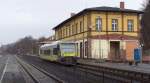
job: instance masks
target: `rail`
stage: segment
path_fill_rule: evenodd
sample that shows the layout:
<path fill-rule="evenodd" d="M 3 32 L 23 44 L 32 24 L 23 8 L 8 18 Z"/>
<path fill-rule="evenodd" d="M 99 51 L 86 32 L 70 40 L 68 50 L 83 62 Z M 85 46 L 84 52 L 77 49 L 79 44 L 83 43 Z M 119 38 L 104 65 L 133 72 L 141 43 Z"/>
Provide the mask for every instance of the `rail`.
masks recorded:
<path fill-rule="evenodd" d="M 67 83 L 57 77 L 45 71 L 46 71 L 40 68 L 35 66 L 35 65 L 32 64 L 28 64 L 29 65 L 36 69 L 48 77 L 51 78 L 56 81 L 57 83 Z M 16 59 L 17 59 L 18 63 L 21 65 L 22 68 L 25 70 L 25 72 L 27 72 L 27 73 L 32 78 L 35 83 L 41 83 L 41 82 L 39 82 L 39 80 L 34 75 L 31 74 L 31 72 L 27 69 L 24 64 L 22 64 L 21 60 L 16 56 Z M 27 63 L 26 63 L 27 64 Z"/>

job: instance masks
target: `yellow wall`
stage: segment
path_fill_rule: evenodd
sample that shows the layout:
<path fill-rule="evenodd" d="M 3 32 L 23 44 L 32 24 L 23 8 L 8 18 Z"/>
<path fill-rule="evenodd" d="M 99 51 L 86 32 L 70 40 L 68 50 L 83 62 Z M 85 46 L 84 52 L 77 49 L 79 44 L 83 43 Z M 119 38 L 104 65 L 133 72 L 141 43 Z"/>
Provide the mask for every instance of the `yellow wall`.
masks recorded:
<path fill-rule="evenodd" d="M 139 26 L 139 24 L 138 24 L 140 20 L 139 19 L 138 14 L 134 13 L 122 13 L 108 12 L 109 13 L 103 12 L 92 12 L 91 16 L 92 30 L 96 30 L 95 23 L 96 25 L 96 19 L 98 16 L 102 18 L 102 31 L 104 31 L 103 34 L 108 28 L 108 34 L 122 34 L 122 30 L 123 32 L 124 35 L 133 36 L 138 36 L 138 33 L 137 33 Z M 112 19 L 118 19 L 118 32 L 112 32 Z M 134 31 L 132 32 L 128 32 L 127 27 L 128 29 L 128 23 L 127 25 L 128 20 L 133 20 L 134 23 L 133 24 L 134 26 L 133 27 Z M 92 35 L 98 35 L 98 33 L 94 32 L 93 33 Z M 100 36 L 102 34 L 100 33 L 99 33 Z M 107 21 L 106 19 L 107 17 Z"/>
<path fill-rule="evenodd" d="M 85 37 L 87 37 L 87 32 L 89 27 L 93 28 L 92 29 L 91 36 L 101 35 L 105 35 L 106 34 L 106 30 L 108 30 L 108 34 L 122 34 L 122 30 L 123 32 L 123 34 L 129 36 L 133 36 L 137 37 L 138 36 L 138 32 L 139 24 L 137 23 L 140 23 L 139 20 L 140 22 L 138 14 L 134 13 L 129 13 L 109 12 L 105 13 L 107 12 L 89 12 L 87 13 L 86 13 L 77 17 L 74 19 L 73 19 L 67 23 L 60 27 L 56 30 L 55 31 L 56 40 L 63 40 L 61 39 L 66 40 L 64 39 L 68 40 L 69 38 L 72 39 L 76 40 L 80 39 L 84 36 Z M 102 19 L 102 32 L 100 32 L 96 31 L 96 26 L 95 28 L 96 23 L 96 19 L 99 15 Z M 112 29 L 112 19 L 118 19 L 118 31 L 113 32 Z M 133 32 L 128 32 L 127 29 L 128 26 L 127 23 L 129 19 L 133 20 L 134 24 L 133 23 L 134 27 L 133 26 L 134 30 Z M 82 27 L 81 29 L 83 30 L 80 30 L 80 22 L 82 22 Z M 77 23 L 77 27 L 76 29 L 76 25 Z M 84 31 L 84 35 L 83 33 Z"/>
<path fill-rule="evenodd" d="M 105 29 L 106 25 L 106 17 L 105 12 L 92 12 L 91 17 L 92 29 L 92 30 L 96 30 L 95 26 L 96 20 L 96 19 L 99 15 L 102 19 L 102 30 L 105 31 L 106 31 L 106 27 Z"/>
<path fill-rule="evenodd" d="M 109 41 L 115 41 L 113 40 L 107 40 L 93 39 L 91 40 L 87 38 L 90 36 L 95 36 L 97 37 L 99 35 L 113 34 L 117 34 L 129 36 L 138 37 L 139 24 L 140 22 L 139 15 L 135 13 L 128 13 L 104 12 L 98 12 L 92 11 L 94 12 L 88 12 L 81 15 L 71 20 L 67 23 L 63 25 L 57 29 L 55 30 L 55 34 L 56 40 L 69 41 L 74 41 L 78 43 L 79 46 L 81 42 L 84 43 L 86 42 L 82 40 L 90 41 L 88 45 L 88 50 L 87 54 L 92 55 L 90 56 L 86 55 L 86 57 L 95 58 L 99 58 L 103 57 L 104 58 L 108 58 L 110 49 L 110 43 Z M 102 21 L 102 31 L 96 31 L 96 19 L 97 17 L 101 17 Z M 112 31 L 112 19 L 118 19 L 118 31 Z M 133 20 L 134 24 L 134 30 L 133 32 L 129 32 L 127 31 L 128 27 L 128 20 Z M 119 47 L 123 47 L 123 49 L 127 49 L 125 47 L 126 43 L 121 41 L 120 44 L 120 45 L 124 45 Z M 80 22 L 82 22 L 82 30 L 80 30 Z M 80 51 L 78 51 L 78 56 L 80 55 Z M 91 32 L 89 32 L 89 28 L 91 28 Z M 84 45 L 84 53 L 85 51 L 85 43 Z M 116 41 L 120 41 L 119 39 Z M 80 49 L 78 46 L 78 50 Z M 100 49 L 99 47 L 100 44 Z M 85 52 L 84 55 L 85 57 Z M 77 23 L 77 27 L 76 25 Z"/>
<path fill-rule="evenodd" d="M 68 40 L 69 36 L 72 40 L 72 37 L 80 38 L 82 38 L 77 36 L 81 36 L 82 33 L 82 36 L 84 31 L 84 36 L 86 36 L 87 26 L 88 25 L 87 22 L 88 24 L 87 19 L 87 15 L 86 14 L 84 15 L 78 16 L 78 17 L 74 19 L 60 27 L 56 30 L 55 29 L 55 34 L 56 40 L 58 40 L 62 39 L 60 40 L 64 39 L 62 40 L 67 39 Z M 80 22 L 81 24 L 81 29 L 80 26 Z"/>
<path fill-rule="evenodd" d="M 133 19 L 134 21 L 134 31 L 137 31 L 137 29 L 139 26 L 138 25 L 140 24 L 136 24 L 140 22 L 137 22 L 141 20 L 138 19 L 138 15 L 136 14 L 131 14 L 125 13 L 124 16 L 124 31 L 127 31 L 127 20 L 129 19 Z"/>
<path fill-rule="evenodd" d="M 108 31 L 112 31 L 112 19 L 117 19 L 118 21 L 118 31 L 122 31 L 122 18 L 121 13 L 110 13 L 112 12 L 108 13 Z"/>

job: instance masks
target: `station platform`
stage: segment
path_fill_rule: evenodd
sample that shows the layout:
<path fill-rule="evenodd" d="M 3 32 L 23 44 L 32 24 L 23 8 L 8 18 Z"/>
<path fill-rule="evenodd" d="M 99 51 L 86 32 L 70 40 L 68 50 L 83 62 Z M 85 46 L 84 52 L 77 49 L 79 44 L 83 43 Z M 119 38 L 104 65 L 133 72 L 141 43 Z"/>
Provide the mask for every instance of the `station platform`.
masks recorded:
<path fill-rule="evenodd" d="M 78 62 L 80 64 L 90 65 L 103 67 L 112 68 L 123 70 L 131 71 L 135 72 L 133 71 L 138 72 L 150 74 L 150 64 L 143 63 L 139 63 L 136 67 L 136 65 L 129 65 L 129 63 L 118 63 L 106 62 L 103 60 L 97 60 L 83 59 L 79 59 Z"/>
<path fill-rule="evenodd" d="M 5 55 L 7 56 L 0 57 L 0 66 L 3 68 L 0 68 L 0 73 L 1 71 L 0 76 L 0 83 L 34 83 L 34 82 L 23 69 L 16 60 L 14 56 L 12 55 Z"/>

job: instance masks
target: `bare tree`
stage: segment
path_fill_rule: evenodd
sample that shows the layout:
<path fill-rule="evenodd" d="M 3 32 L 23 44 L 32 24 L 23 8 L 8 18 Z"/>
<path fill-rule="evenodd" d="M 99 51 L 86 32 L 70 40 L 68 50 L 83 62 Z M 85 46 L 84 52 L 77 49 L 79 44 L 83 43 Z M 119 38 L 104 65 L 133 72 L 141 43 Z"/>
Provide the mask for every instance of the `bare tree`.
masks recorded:
<path fill-rule="evenodd" d="M 141 31 L 141 41 L 144 45 L 144 50 L 146 50 L 150 49 L 150 36 L 149 38 L 150 32 L 150 1 L 148 0 L 146 3 L 146 7 L 145 5 L 146 8 L 144 10 L 144 14 L 142 15 L 141 26 L 142 26 Z"/>
<path fill-rule="evenodd" d="M 2 48 L 5 48 L 4 52 L 10 53 L 13 54 L 38 54 L 38 48 L 39 50 L 38 41 L 40 40 L 35 39 L 30 36 L 28 36 L 26 37 L 21 39 L 14 43 L 3 46 Z"/>
<path fill-rule="evenodd" d="M 144 2 L 143 0 L 142 7 L 142 8 L 140 9 L 145 10 L 149 2 L 149 0 L 145 0 Z"/>

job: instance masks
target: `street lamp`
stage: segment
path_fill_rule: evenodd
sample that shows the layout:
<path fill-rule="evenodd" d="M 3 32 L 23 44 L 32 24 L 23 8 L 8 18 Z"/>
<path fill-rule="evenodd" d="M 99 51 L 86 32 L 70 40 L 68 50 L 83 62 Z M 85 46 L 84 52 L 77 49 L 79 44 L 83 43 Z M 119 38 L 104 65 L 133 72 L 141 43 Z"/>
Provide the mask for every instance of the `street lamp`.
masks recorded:
<path fill-rule="evenodd" d="M 143 48 L 144 44 L 142 43 L 140 44 L 141 54 L 141 64 L 143 61 Z"/>

